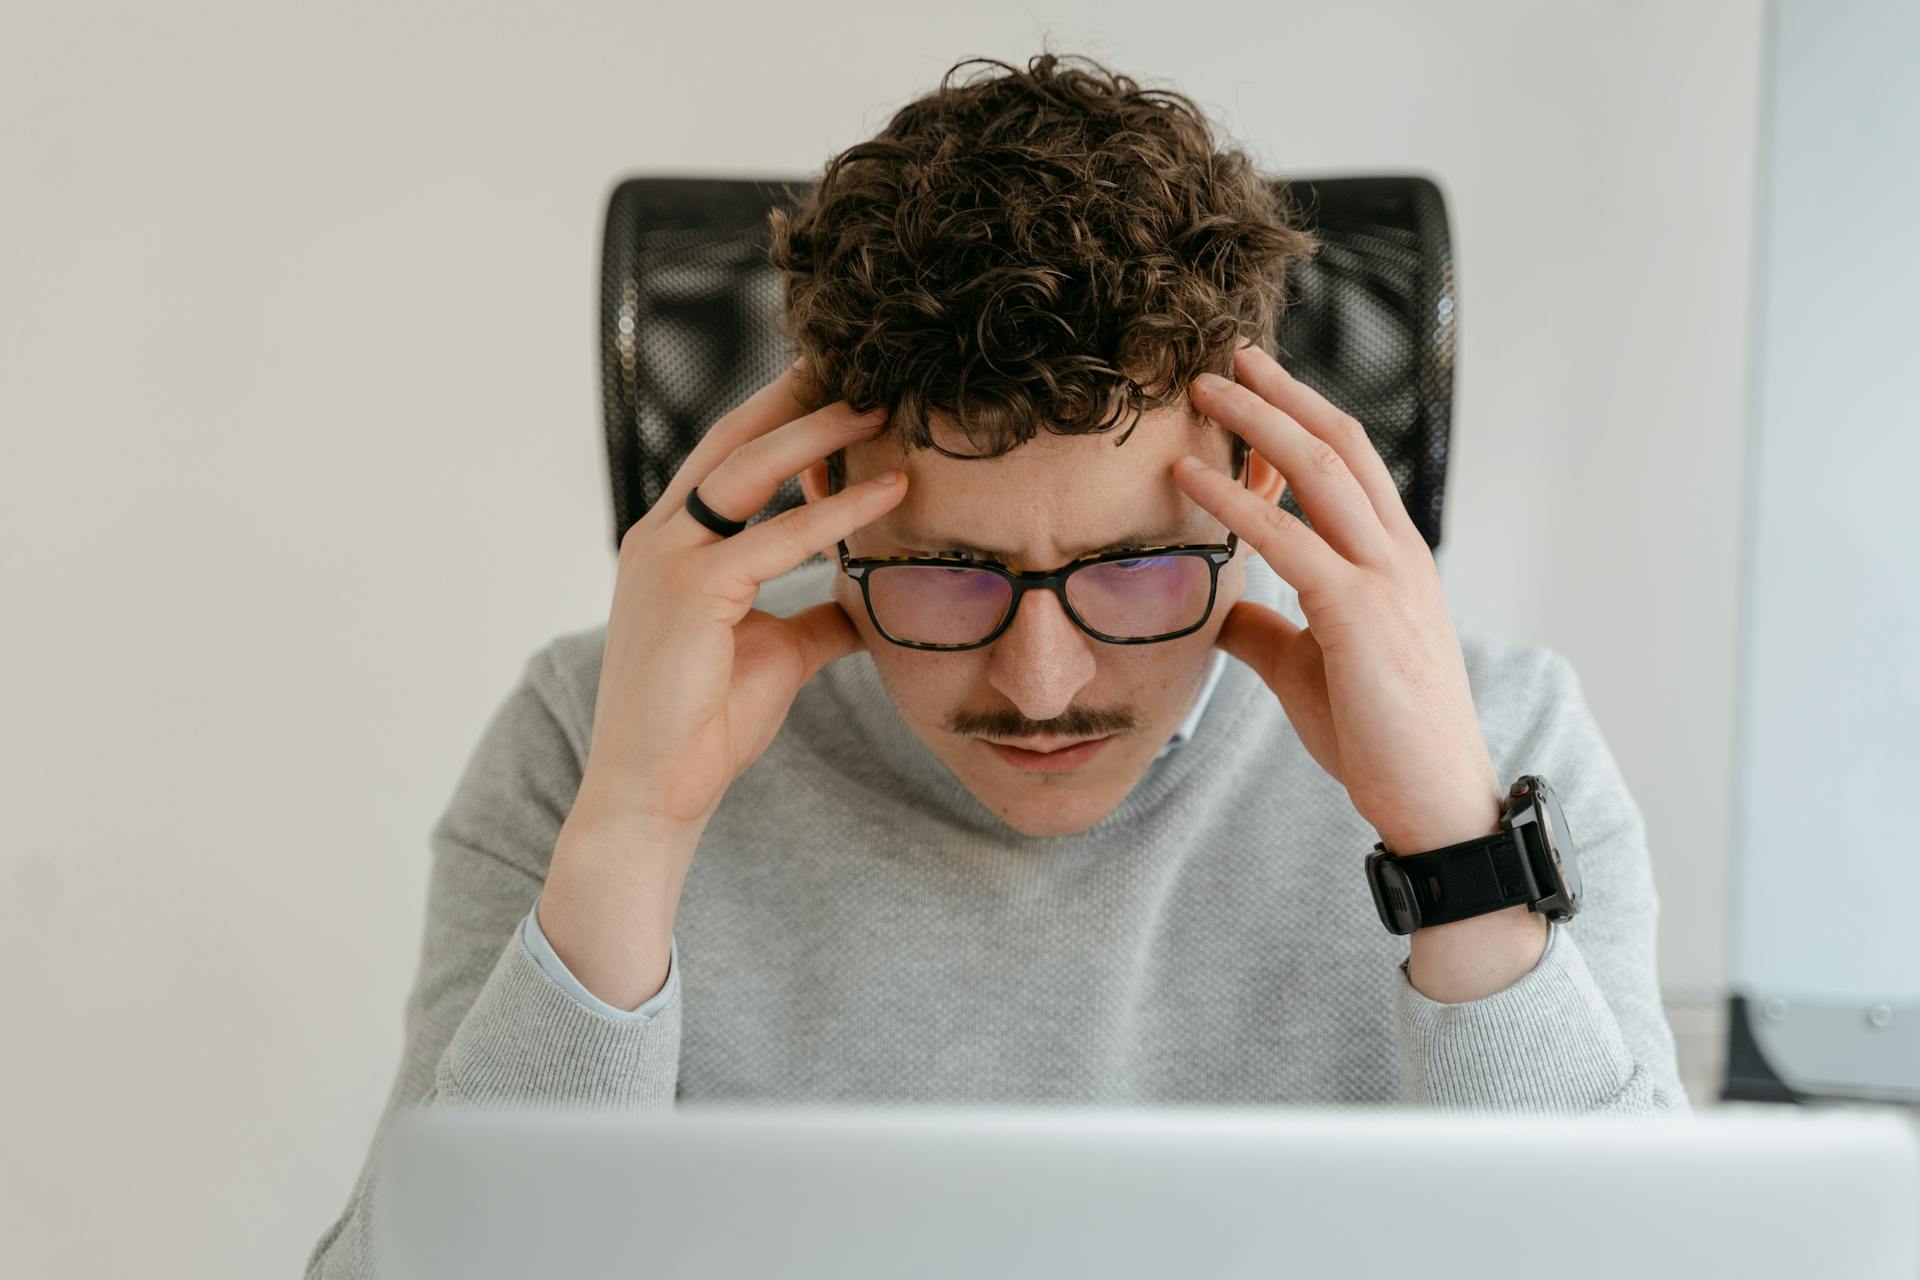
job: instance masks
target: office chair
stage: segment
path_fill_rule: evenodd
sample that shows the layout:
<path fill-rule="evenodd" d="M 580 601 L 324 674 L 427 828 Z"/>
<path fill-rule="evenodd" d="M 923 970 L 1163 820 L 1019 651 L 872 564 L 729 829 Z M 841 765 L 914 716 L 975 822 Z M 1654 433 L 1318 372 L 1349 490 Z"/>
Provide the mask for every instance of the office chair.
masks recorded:
<path fill-rule="evenodd" d="M 736 179 L 647 177 L 622 180 L 611 193 L 604 226 L 600 322 L 605 428 L 613 496 L 614 545 L 663 492 L 706 428 L 793 361 L 780 336 L 781 281 L 767 260 L 769 210 L 812 184 Z M 1449 434 L 1457 315 L 1453 264 L 1443 196 L 1434 183 L 1418 176 L 1281 180 L 1323 245 L 1289 283 L 1290 302 L 1278 327 L 1278 350 L 1289 371 L 1364 423 L 1430 548 L 1439 546 Z M 797 479 L 787 480 L 755 520 L 768 518 L 803 501 Z M 1279 504 L 1299 517 L 1290 491 Z"/>

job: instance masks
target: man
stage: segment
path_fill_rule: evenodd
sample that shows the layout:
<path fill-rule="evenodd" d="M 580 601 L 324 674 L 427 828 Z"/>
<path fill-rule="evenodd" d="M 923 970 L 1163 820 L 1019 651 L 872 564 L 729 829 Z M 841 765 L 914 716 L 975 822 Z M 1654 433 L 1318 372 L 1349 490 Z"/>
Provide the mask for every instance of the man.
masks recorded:
<path fill-rule="evenodd" d="M 1688 1111 L 1657 989 L 1654 892 L 1643 823 L 1564 657 L 1455 631 L 1429 551 L 1360 425 L 1290 375 L 1269 349 L 1287 264 L 1313 248 L 1239 151 L 1218 151 L 1191 102 L 1047 56 L 930 93 L 831 164 L 815 192 L 772 228 L 796 364 L 712 427 L 661 499 L 624 537 L 609 623 L 547 645 L 492 721 L 433 836 L 427 932 L 393 1095 L 349 1207 L 313 1252 L 310 1276 L 369 1272 L 366 1190 L 389 1119 L 404 1105 L 669 1107 L 676 1100 L 1346 1104 L 1633 1112 Z M 1413 931 L 1407 948 L 1383 926 L 1362 874 L 1363 854 L 1414 855 L 1500 833 L 1514 777 L 1552 782 L 1585 878 L 1582 910 L 1563 921 L 1521 904 Z M 744 525 L 795 474 L 808 501 L 770 521 Z M 1276 505 L 1287 483 L 1310 525 Z"/>

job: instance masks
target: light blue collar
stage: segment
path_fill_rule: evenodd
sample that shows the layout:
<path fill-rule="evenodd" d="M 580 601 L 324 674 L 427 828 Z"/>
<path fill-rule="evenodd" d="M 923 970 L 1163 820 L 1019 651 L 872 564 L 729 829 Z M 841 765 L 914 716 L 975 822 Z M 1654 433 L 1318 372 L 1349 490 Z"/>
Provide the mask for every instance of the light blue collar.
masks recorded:
<path fill-rule="evenodd" d="M 1228 655 L 1225 650 L 1216 649 L 1210 670 L 1188 714 L 1165 745 L 1155 757 L 1156 761 L 1168 754 L 1173 749 L 1186 743 L 1193 735 L 1220 679 Z"/>

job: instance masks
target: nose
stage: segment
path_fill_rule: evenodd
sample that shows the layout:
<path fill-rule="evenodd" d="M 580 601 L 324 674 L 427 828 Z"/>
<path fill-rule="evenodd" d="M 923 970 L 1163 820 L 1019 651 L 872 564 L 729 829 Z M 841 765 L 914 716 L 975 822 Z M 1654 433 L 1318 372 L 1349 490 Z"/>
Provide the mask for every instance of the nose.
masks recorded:
<path fill-rule="evenodd" d="M 1075 625 L 1056 596 L 1043 590 L 1027 592 L 1011 624 L 992 645 L 988 680 L 1032 720 L 1045 721 L 1062 714 L 1095 673 L 1094 640 Z"/>

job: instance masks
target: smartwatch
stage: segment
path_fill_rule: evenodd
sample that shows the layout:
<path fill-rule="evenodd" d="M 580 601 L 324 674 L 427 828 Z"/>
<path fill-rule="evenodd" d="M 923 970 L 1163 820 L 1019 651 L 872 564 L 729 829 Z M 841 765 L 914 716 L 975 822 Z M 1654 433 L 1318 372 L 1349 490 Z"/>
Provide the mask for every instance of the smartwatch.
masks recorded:
<path fill-rule="evenodd" d="M 1380 842 L 1365 858 L 1367 880 L 1380 920 L 1391 933 L 1405 935 L 1421 928 L 1458 921 L 1523 904 L 1557 922 L 1571 919 L 1580 908 L 1581 886 L 1572 840 L 1555 793 L 1543 776 L 1526 774 L 1511 786 L 1499 833 L 1424 852 L 1404 855 L 1388 852 Z"/>

